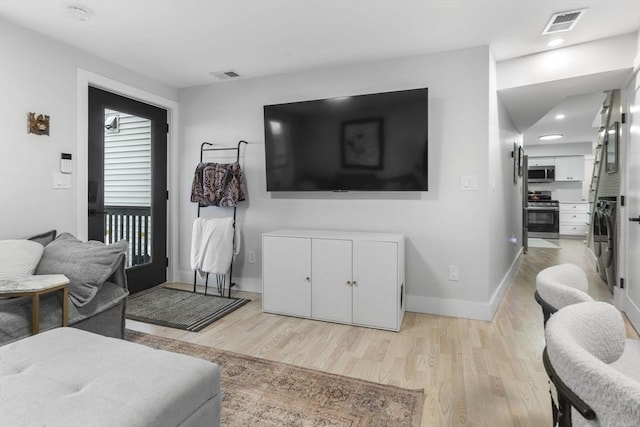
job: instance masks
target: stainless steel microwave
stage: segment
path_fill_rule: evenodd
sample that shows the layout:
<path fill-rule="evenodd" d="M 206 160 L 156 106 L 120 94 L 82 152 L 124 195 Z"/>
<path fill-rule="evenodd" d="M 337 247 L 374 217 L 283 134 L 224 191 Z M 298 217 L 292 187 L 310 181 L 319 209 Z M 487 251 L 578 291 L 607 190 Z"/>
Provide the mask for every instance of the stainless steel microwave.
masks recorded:
<path fill-rule="evenodd" d="M 528 170 L 528 182 L 533 183 L 550 183 L 555 181 L 555 166 L 530 166 Z"/>

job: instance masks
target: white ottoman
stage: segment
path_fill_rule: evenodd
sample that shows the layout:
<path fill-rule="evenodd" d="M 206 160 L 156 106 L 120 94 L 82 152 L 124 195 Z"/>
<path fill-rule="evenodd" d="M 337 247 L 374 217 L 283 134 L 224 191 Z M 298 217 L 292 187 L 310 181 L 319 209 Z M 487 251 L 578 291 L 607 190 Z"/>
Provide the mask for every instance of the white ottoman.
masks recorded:
<path fill-rule="evenodd" d="M 220 387 L 220 371 L 217 365 L 194 357 L 157 350 L 118 339 L 108 338 L 73 328 L 58 328 L 0 347 L 0 425 L 5 426 L 96 426 L 219 426 L 222 394 Z"/>

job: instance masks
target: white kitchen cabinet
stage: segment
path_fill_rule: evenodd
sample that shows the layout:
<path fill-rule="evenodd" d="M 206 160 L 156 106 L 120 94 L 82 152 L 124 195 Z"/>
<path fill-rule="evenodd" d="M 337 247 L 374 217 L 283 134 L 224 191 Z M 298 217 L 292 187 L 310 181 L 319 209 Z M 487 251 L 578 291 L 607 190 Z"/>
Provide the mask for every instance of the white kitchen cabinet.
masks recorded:
<path fill-rule="evenodd" d="M 555 158 L 553 157 L 529 157 L 528 166 L 554 166 L 555 164 Z"/>
<path fill-rule="evenodd" d="M 397 331 L 400 329 L 405 309 L 404 260 L 404 236 L 396 233 L 375 233 L 310 230 L 279 230 L 263 234 L 263 311 L 268 312 Z M 304 265 L 304 268 L 294 268 L 293 262 Z M 295 297 L 289 297 L 287 292 L 294 292 Z M 284 274 L 274 272 L 289 269 Z"/>
<path fill-rule="evenodd" d="M 560 202 L 560 216 L 559 233 L 563 236 L 575 236 L 584 237 L 588 231 L 589 215 L 589 204 L 585 202 Z"/>
<path fill-rule="evenodd" d="M 582 181 L 584 178 L 584 156 L 563 156 L 559 157 L 555 157 L 555 181 Z"/>

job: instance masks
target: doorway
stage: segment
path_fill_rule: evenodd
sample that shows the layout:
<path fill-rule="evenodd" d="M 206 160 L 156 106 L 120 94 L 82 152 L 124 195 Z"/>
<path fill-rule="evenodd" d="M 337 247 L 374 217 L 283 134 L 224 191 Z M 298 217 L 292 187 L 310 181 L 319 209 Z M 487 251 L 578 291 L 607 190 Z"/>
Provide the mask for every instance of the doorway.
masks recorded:
<path fill-rule="evenodd" d="M 129 288 L 132 294 L 166 282 L 167 248 L 167 110 L 93 87 L 89 87 L 88 106 L 88 238 L 108 243 L 123 239 L 129 242 L 126 271 Z"/>

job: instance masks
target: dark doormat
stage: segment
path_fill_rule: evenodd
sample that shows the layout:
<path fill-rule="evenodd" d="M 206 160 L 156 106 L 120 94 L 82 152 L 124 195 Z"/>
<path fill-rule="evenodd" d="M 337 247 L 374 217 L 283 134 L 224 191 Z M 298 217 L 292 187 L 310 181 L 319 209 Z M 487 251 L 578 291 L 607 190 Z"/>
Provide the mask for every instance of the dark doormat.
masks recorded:
<path fill-rule="evenodd" d="M 164 326 L 196 332 L 228 314 L 250 301 L 242 298 L 226 298 L 213 295 L 206 295 L 189 291 L 168 288 L 160 286 L 129 297 L 127 301 L 126 316 L 129 319 Z"/>

